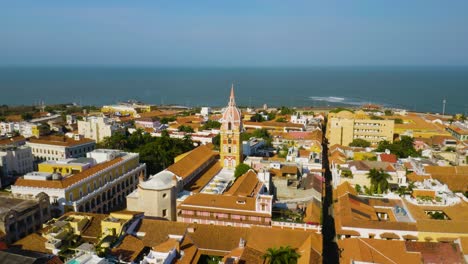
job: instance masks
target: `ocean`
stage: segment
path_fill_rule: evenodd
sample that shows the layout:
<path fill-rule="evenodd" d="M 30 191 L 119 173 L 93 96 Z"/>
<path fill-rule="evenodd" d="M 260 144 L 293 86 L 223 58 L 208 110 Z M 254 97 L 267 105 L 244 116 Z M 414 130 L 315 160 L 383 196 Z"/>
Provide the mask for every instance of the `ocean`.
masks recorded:
<path fill-rule="evenodd" d="M 150 67 L 99 67 L 95 66 L 79 67 L 57 67 L 0 67 L 0 104 L 17 105 L 25 104 L 32 105 L 43 101 L 47 104 L 66 103 L 75 103 L 85 105 L 102 105 L 132 99 L 154 104 L 171 104 L 191 106 L 222 106 L 227 104 L 231 82 L 235 85 L 237 103 L 241 106 L 261 106 L 265 103 L 269 106 L 353 106 L 370 103 L 422 112 L 442 112 L 442 101 L 446 99 L 446 113 L 466 113 L 468 106 L 468 67 L 321 67 L 209 68 L 172 68 Z"/>

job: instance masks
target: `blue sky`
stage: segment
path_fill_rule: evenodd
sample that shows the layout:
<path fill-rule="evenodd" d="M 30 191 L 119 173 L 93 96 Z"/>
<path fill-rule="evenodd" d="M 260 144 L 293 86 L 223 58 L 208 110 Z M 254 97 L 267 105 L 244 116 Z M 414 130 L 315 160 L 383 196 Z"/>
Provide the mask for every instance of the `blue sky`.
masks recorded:
<path fill-rule="evenodd" d="M 468 65 L 468 0 L 435 1 L 431 0 L 398 0 L 388 1 L 374 0 L 278 1 L 274 0 L 262 1 L 249 0 L 245 1 L 212 1 L 116 0 L 42 1 L 0 0 L 0 65 L 144 65 L 167 66 L 297 66 L 362 65 Z"/>

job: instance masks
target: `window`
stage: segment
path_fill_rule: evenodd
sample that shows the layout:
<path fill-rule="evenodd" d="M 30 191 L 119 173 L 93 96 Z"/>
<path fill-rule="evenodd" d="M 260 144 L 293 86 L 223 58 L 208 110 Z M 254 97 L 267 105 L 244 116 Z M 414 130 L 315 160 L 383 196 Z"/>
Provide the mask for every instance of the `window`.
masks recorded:
<path fill-rule="evenodd" d="M 228 144 L 231 144 L 232 143 L 232 139 L 230 138 L 228 138 Z"/>
<path fill-rule="evenodd" d="M 167 216 L 167 209 L 163 209 L 162 212 L 162 216 L 165 217 Z"/>
<path fill-rule="evenodd" d="M 232 130 L 232 124 L 230 121 L 228 124 L 228 130 Z"/>
<path fill-rule="evenodd" d="M 228 153 L 231 153 L 231 147 L 228 147 Z"/>
<path fill-rule="evenodd" d="M 70 202 L 73 201 L 73 193 L 70 193 L 69 196 L 69 200 Z"/>
<path fill-rule="evenodd" d="M 165 193 L 161 196 L 164 198 L 166 198 L 167 194 Z"/>

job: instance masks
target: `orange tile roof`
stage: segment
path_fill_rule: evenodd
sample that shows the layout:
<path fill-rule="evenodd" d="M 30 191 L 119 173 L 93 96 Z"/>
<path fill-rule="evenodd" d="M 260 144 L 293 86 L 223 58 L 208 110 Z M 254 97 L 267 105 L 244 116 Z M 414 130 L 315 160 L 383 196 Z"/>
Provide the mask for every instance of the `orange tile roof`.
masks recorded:
<path fill-rule="evenodd" d="M 238 178 L 234 183 L 229 189 L 229 190 L 224 193 L 226 195 L 237 196 L 252 197 L 256 195 L 260 189 L 258 188 L 262 186 L 262 184 L 258 179 L 256 174 L 253 170 L 249 170 L 248 172 Z"/>
<path fill-rule="evenodd" d="M 44 136 L 46 137 L 34 138 L 30 138 L 29 141 L 30 143 L 41 144 L 50 145 L 63 146 L 67 147 L 80 145 L 90 143 L 95 143 L 95 141 L 91 139 L 83 138 L 79 140 L 75 140 L 71 138 L 58 136 Z"/>
<path fill-rule="evenodd" d="M 141 254 L 145 247 L 144 243 L 139 239 L 131 235 L 126 235 L 125 237 L 119 245 L 111 250 L 111 255 L 116 256 L 120 259 L 127 262 L 131 262 L 135 261 L 137 257 Z"/>
<path fill-rule="evenodd" d="M 0 140 L 0 146 L 3 145 L 8 145 L 13 144 L 24 141 L 25 143 L 26 139 L 22 136 L 17 136 L 13 137 L 5 139 Z"/>
<path fill-rule="evenodd" d="M 198 193 L 190 196 L 185 199 L 177 208 L 184 209 L 193 209 L 192 205 L 193 206 L 202 207 L 206 207 L 206 209 L 199 208 L 199 210 L 211 211 L 218 210 L 224 211 L 229 210 L 239 210 L 252 211 L 248 214 L 263 215 L 270 215 L 267 213 L 256 213 L 256 198 L 248 197 L 240 197 L 228 195 L 215 195 L 202 193 Z"/>
<path fill-rule="evenodd" d="M 193 182 L 186 186 L 184 189 L 191 192 L 196 193 L 200 192 L 204 186 L 210 182 L 213 177 L 219 173 L 221 171 L 222 167 L 220 162 L 216 162 L 206 170 L 205 171 L 202 175 Z"/>
<path fill-rule="evenodd" d="M 340 261 L 342 263 L 352 263 L 357 261 L 364 262 L 373 263 L 392 264 L 397 263 L 406 264 L 421 263 L 422 258 L 420 253 L 414 252 L 409 252 L 406 248 L 404 241 L 393 241 L 377 239 L 350 238 L 349 239 L 338 240 L 338 247 L 342 249 Z"/>
<path fill-rule="evenodd" d="M 52 253 L 52 251 L 48 249 L 45 248 L 45 244 L 47 241 L 47 239 L 39 234 L 35 233 L 33 233 L 19 240 L 12 245 L 21 247 L 21 249 L 26 250 L 45 253 Z"/>
<path fill-rule="evenodd" d="M 96 165 L 90 168 L 78 173 L 71 175 L 60 180 L 32 180 L 21 178 L 17 179 L 14 185 L 17 186 L 29 187 L 46 188 L 63 189 L 68 187 L 76 183 L 97 173 L 102 170 L 114 165 L 123 160 L 122 156 L 107 162 L 104 162 Z"/>
<path fill-rule="evenodd" d="M 304 128 L 304 125 L 286 122 L 281 122 L 269 121 L 259 122 L 245 121 L 243 122 L 244 126 L 257 126 L 265 128 L 289 128 L 287 127 L 294 128 Z"/>
<path fill-rule="evenodd" d="M 167 169 L 180 177 L 185 178 L 191 175 L 204 164 L 206 163 L 216 155 L 209 146 L 205 145 L 201 145 L 193 150 L 187 155 L 179 161 L 171 165 Z"/>

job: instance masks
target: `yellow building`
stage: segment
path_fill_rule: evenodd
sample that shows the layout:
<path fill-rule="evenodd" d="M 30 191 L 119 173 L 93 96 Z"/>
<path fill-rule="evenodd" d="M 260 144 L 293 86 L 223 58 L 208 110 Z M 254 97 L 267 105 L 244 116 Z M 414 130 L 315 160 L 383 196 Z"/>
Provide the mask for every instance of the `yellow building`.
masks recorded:
<path fill-rule="evenodd" d="M 224 168 L 233 169 L 239 164 L 243 161 L 243 156 L 242 143 L 240 139 L 240 135 L 242 128 L 242 124 L 241 111 L 237 107 L 235 101 L 234 92 L 234 88 L 232 85 L 229 103 L 223 114 L 221 121 L 222 125 L 220 131 L 220 159 L 221 163 Z"/>
<path fill-rule="evenodd" d="M 139 164 L 139 155 L 135 153 L 128 153 L 116 150 L 107 150 L 99 149 L 88 153 L 88 158 L 93 160 L 92 166 L 88 164 L 81 167 L 81 172 L 78 165 L 69 165 L 58 166 L 57 163 L 49 163 L 41 166 L 42 171 L 31 172 L 18 179 L 12 187 L 12 193 L 19 194 L 28 194 L 35 195 L 41 192 L 45 192 L 49 195 L 53 214 L 58 215 L 68 211 L 83 212 L 108 212 L 124 203 L 126 195 L 133 191 L 136 187 L 140 178 L 144 177 L 146 170 L 146 164 Z"/>
<path fill-rule="evenodd" d="M 363 139 L 373 144 L 376 144 L 381 141 L 385 140 L 393 143 L 394 125 L 394 120 L 377 120 L 369 118 L 366 114 L 361 111 L 354 113 L 347 111 L 342 111 L 338 113 L 330 113 L 328 117 L 327 132 L 327 137 L 330 145 L 340 144 L 339 145 L 347 146 L 355 139 Z"/>
<path fill-rule="evenodd" d="M 82 159 L 69 159 L 57 161 L 46 161 L 38 164 L 38 172 L 53 173 L 59 173 L 63 175 L 74 174 L 81 172 L 86 169 L 87 169 L 93 165 L 92 159 L 80 158 Z"/>

